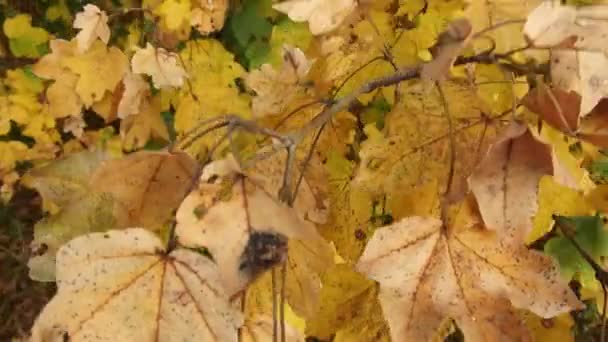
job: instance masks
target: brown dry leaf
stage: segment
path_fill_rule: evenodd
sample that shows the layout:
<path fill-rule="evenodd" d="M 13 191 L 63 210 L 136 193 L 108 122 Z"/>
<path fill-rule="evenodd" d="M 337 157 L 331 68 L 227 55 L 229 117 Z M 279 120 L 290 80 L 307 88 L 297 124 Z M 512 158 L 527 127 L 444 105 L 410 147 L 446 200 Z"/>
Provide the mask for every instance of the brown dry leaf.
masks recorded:
<path fill-rule="evenodd" d="M 167 253 L 159 238 L 143 228 L 131 228 L 124 230 L 90 234 L 76 238 L 60 249 L 57 260 L 58 292 L 38 317 L 32 331 L 32 342 L 66 341 L 173 341 L 177 340 L 204 341 L 238 341 L 238 328 L 242 325 L 242 316 L 230 303 L 219 282 L 217 266 L 205 256 L 189 250 L 179 249 Z"/>
<path fill-rule="evenodd" d="M 443 223 L 435 218 L 413 216 L 377 230 L 367 246 L 356 268 L 381 284 L 381 289 L 379 297 L 385 317 L 389 323 L 393 341 L 430 341 L 444 319 L 449 317 L 455 320 L 467 341 L 531 341 L 530 333 L 513 308 L 525 308 L 544 318 L 549 318 L 568 311 L 584 307 L 560 276 L 558 268 L 552 259 L 522 246 L 507 245 L 498 239 L 494 232 L 473 228 L 456 231 L 446 229 Z"/>
<path fill-rule="evenodd" d="M 160 96 L 155 96 L 151 98 L 149 96 L 144 99 L 140 105 L 140 111 L 135 115 L 131 115 L 121 121 L 121 125 L 120 130 L 124 149 L 131 151 L 144 147 L 147 142 L 152 138 L 159 138 L 169 142 L 169 134 L 167 126 L 161 116 L 161 100 Z"/>
<path fill-rule="evenodd" d="M 198 0 L 193 3 L 193 8 L 191 12 L 191 17 L 190 24 L 196 28 L 203 36 L 221 30 L 224 26 L 226 14 L 229 6 L 229 0 Z"/>
<path fill-rule="evenodd" d="M 598 103 L 598 105 L 593 109 L 591 113 L 581 120 L 581 122 L 577 136 L 584 140 L 603 148 L 608 148 L 608 100 L 604 99 Z"/>
<path fill-rule="evenodd" d="M 538 184 L 542 176 L 554 173 L 552 152 L 551 147 L 537 140 L 524 124 L 514 123 L 489 149 L 483 160 L 479 164 L 474 172 L 468 179 L 469 186 L 477 201 L 481 215 L 485 224 L 488 229 L 497 231 L 498 235 L 510 241 L 519 242 L 523 241 L 532 228 L 532 220 L 538 207 Z"/>
<path fill-rule="evenodd" d="M 540 86 L 530 91 L 522 100 L 522 103 L 529 109 L 537 114 L 550 125 L 563 132 L 572 134 L 578 129 L 579 121 L 579 114 L 581 98 L 578 94 L 572 91 L 567 91 L 553 87 Z"/>
<path fill-rule="evenodd" d="M 82 53 L 89 49 L 95 40 L 98 38 L 106 44 L 109 42 L 110 34 L 110 29 L 108 25 L 108 18 L 105 11 L 100 10 L 97 6 L 90 4 L 86 4 L 82 12 L 77 13 L 72 27 L 82 30 L 75 36 L 78 43 L 78 50 Z"/>
<path fill-rule="evenodd" d="M 332 265 L 333 255 L 329 246 L 317 232 L 313 224 L 299 217 L 297 211 L 276 200 L 274 195 L 266 191 L 258 179 L 246 176 L 234 169 L 226 168 L 224 160 L 209 165 L 201 177 L 199 188 L 188 195 L 178 210 L 176 232 L 179 241 L 183 246 L 202 247 L 207 248 L 221 267 L 221 276 L 228 293 L 231 295 L 240 291 L 250 282 L 264 271 L 283 261 L 287 262 L 286 297 L 291 306 L 300 314 L 305 316 L 313 314 L 318 298 L 321 284 L 318 274 Z"/>
<path fill-rule="evenodd" d="M 294 100 L 300 96 L 305 96 L 307 92 L 307 88 L 302 84 L 312 64 L 299 48 L 285 47 L 283 53 L 283 63 L 280 70 L 276 71 L 270 64 L 264 64 L 260 68 L 249 73 L 245 79 L 247 86 L 254 90 L 256 94 L 252 101 L 252 112 L 254 116 L 258 118 L 283 112 Z"/>
<path fill-rule="evenodd" d="M 145 74 L 151 76 L 154 86 L 160 89 L 168 87 L 181 87 L 188 74 L 179 63 L 179 57 L 174 53 L 169 52 L 162 48 L 155 49 L 150 43 L 147 43 L 146 48 L 137 49 L 131 61 L 133 73 L 138 74 Z"/>
<path fill-rule="evenodd" d="M 178 152 L 174 153 L 141 151 L 129 155 L 125 158 L 105 161 L 93 174 L 90 179 L 91 189 L 100 192 L 111 193 L 126 218 L 129 226 L 141 226 L 153 230 L 160 230 L 171 220 L 172 214 L 181 202 L 192 183 L 197 166 L 196 162 L 184 153 Z"/>

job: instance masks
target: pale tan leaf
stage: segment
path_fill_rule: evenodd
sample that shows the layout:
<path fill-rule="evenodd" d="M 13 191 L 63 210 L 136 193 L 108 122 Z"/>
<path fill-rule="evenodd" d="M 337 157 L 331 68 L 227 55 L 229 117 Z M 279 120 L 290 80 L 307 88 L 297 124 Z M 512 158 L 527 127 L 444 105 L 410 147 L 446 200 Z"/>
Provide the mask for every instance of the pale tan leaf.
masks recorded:
<path fill-rule="evenodd" d="M 87 4 L 82 12 L 77 13 L 73 25 L 74 28 L 82 30 L 76 35 L 79 51 L 84 52 L 90 48 L 94 41 L 98 38 L 106 44 L 109 42 L 110 34 L 110 30 L 108 24 L 108 18 L 105 12 L 101 10 L 96 6 L 92 4 Z"/>
<path fill-rule="evenodd" d="M 569 91 L 575 91 L 581 96 L 580 115 L 583 117 L 590 113 L 602 98 L 608 97 L 608 64 L 608 57 L 602 52 L 586 51 L 564 50 L 553 50 L 551 53 L 551 77 L 554 85 Z"/>
<path fill-rule="evenodd" d="M 515 312 L 514 308 L 525 308 L 544 318 L 548 318 L 583 306 L 561 278 L 553 259 L 521 246 L 508 245 L 498 240 L 494 232 L 473 228 L 455 232 L 445 227 L 440 220 L 428 217 L 408 217 L 394 224 L 378 229 L 370 240 L 356 268 L 381 284 L 381 291 L 379 296 L 385 317 L 389 323 L 393 341 L 429 341 L 446 317 L 454 319 L 468 341 L 531 341 L 530 334 Z"/>
<path fill-rule="evenodd" d="M 201 34 L 206 35 L 221 30 L 224 26 L 226 14 L 229 6 L 229 0 L 199 0 L 198 3 L 193 4 L 194 8 L 192 9 L 190 22 Z"/>
<path fill-rule="evenodd" d="M 120 119 L 123 119 L 130 115 L 134 115 L 140 112 L 140 107 L 143 100 L 149 93 L 149 84 L 139 75 L 128 72 L 123 80 L 124 90 L 122 97 L 118 105 L 117 114 Z"/>
<path fill-rule="evenodd" d="M 264 64 L 258 69 L 251 71 L 245 79 L 247 86 L 254 90 L 256 94 L 252 101 L 252 111 L 255 117 L 263 117 L 269 115 L 278 114 L 285 110 L 289 104 L 297 98 L 306 94 L 307 90 L 302 84 L 312 64 L 300 49 L 286 46 L 283 52 L 283 63 L 279 71 L 275 70 L 270 64 Z"/>
<path fill-rule="evenodd" d="M 292 21 L 299 22 L 303 22 L 308 21 L 310 30 L 313 35 L 319 35 L 328 33 L 339 27 L 346 17 L 352 13 L 358 4 L 355 0 L 289 0 L 273 5 L 273 8 L 278 11 L 287 14 Z"/>
<path fill-rule="evenodd" d="M 552 152 L 550 146 L 536 140 L 532 134 L 525 125 L 515 123 L 490 147 L 485 157 L 479 164 L 474 172 L 468 179 L 468 184 L 476 199 L 484 222 L 488 229 L 497 231 L 499 235 L 511 241 L 523 241 L 532 228 L 532 219 L 538 207 L 538 184 L 541 176 L 553 174 Z"/>
<path fill-rule="evenodd" d="M 125 215 L 127 215 L 126 221 L 132 226 L 141 226 L 154 230 L 159 230 L 171 220 L 172 213 L 177 207 L 190 187 L 197 167 L 196 162 L 184 153 L 151 152 L 142 151 L 131 154 L 125 158 L 106 161 L 100 167 L 91 177 L 90 183 L 93 190 L 112 194 Z"/>
<path fill-rule="evenodd" d="M 206 247 L 221 267 L 221 277 L 229 294 L 236 293 L 264 271 L 282 261 L 287 260 L 287 274 L 286 291 L 288 303 L 301 315 L 311 315 L 317 302 L 321 284 L 318 274 L 332 265 L 333 256 L 328 244 L 320 236 L 312 223 L 301 218 L 297 211 L 280 202 L 261 185 L 265 184 L 256 177 L 249 177 L 237 172 L 224 177 L 210 177 L 209 172 L 204 172 L 198 189 L 188 195 L 178 210 L 176 232 L 179 242 L 186 246 Z M 216 169 L 224 170 L 223 166 Z"/>
<path fill-rule="evenodd" d="M 146 48 L 137 49 L 131 61 L 132 69 L 135 74 L 145 74 L 151 76 L 154 84 L 156 88 L 177 87 L 181 87 L 188 74 L 179 63 L 178 56 L 174 53 L 169 52 L 162 48 L 157 49 L 147 42 Z"/>
<path fill-rule="evenodd" d="M 189 250 L 179 249 L 167 253 L 160 240 L 153 234 L 141 228 L 133 228 L 125 230 L 91 234 L 76 238 L 60 249 L 57 261 L 58 292 L 38 317 L 32 329 L 32 342 L 64 341 L 181 341 L 186 340 L 209 341 L 237 341 L 237 330 L 242 324 L 242 318 L 239 312 L 232 307 L 219 282 L 217 266 L 205 256 Z"/>

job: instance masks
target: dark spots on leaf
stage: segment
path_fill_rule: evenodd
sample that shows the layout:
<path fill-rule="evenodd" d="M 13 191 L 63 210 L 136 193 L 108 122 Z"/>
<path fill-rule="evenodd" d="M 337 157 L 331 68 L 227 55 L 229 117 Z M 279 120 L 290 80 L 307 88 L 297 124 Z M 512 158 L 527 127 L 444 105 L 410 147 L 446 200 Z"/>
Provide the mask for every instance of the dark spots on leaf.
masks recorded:
<path fill-rule="evenodd" d="M 239 270 L 247 275 L 251 280 L 263 272 L 284 261 L 287 255 L 287 238 L 279 234 L 266 232 L 255 232 L 250 235 L 244 251 L 241 256 L 239 266 Z"/>
<path fill-rule="evenodd" d="M 360 241 L 361 241 L 365 240 L 366 236 L 366 235 L 364 231 L 360 229 L 356 229 L 354 234 L 356 239 Z"/>

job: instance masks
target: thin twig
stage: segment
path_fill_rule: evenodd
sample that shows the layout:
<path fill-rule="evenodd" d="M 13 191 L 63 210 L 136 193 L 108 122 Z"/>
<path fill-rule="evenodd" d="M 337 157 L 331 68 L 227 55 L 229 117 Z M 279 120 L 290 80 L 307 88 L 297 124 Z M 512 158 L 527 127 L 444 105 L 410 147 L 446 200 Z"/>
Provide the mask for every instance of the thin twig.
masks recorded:
<path fill-rule="evenodd" d="M 438 81 L 436 85 L 443 105 L 444 113 L 448 126 L 448 136 L 450 144 L 450 153 L 449 170 L 447 182 L 444 194 L 444 196 L 448 195 L 451 189 L 453 181 L 456 157 L 456 142 L 455 140 L 453 123 L 451 114 L 450 114 L 448 102 L 444 92 Z"/>

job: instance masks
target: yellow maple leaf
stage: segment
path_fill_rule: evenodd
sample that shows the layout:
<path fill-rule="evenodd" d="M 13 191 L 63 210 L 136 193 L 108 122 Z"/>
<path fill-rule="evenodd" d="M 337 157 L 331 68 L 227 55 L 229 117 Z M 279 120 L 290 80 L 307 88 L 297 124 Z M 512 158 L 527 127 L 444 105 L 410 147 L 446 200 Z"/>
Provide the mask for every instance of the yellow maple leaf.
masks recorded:
<path fill-rule="evenodd" d="M 233 114 L 245 117 L 250 117 L 249 98 L 240 93 L 236 84 L 236 79 L 245 76 L 245 71 L 242 66 L 234 61 L 234 56 L 224 48 L 219 41 L 211 39 L 189 41 L 180 53 L 184 62 L 184 66 L 190 78 L 189 85 L 182 88 L 173 101 L 176 108 L 175 128 L 178 133 L 182 133 L 194 127 L 199 121 L 216 115 Z"/>
<path fill-rule="evenodd" d="M 191 4 L 190 0 L 164 0 L 159 6 L 154 9 L 154 13 L 161 18 L 163 26 L 169 30 L 175 31 L 185 26 L 189 26 L 191 13 Z"/>
<path fill-rule="evenodd" d="M 28 147 L 24 143 L 15 141 L 0 141 L 0 174 L 4 174 L 13 169 L 17 161 L 22 160 L 27 160 L 28 152 Z"/>
<path fill-rule="evenodd" d="M 49 105 L 49 114 L 55 118 L 59 118 L 67 116 L 79 116 L 81 113 L 83 104 L 75 90 L 76 85 L 78 80 L 78 76 L 70 72 L 66 72 L 59 75 L 55 82 L 48 87 L 46 94 Z"/>
<path fill-rule="evenodd" d="M 149 139 L 155 137 L 169 141 L 169 135 L 167 127 L 160 114 L 160 96 L 147 98 L 142 102 L 140 110 L 137 114 L 129 116 L 121 121 L 121 134 L 125 150 L 134 150 L 142 147 L 147 143 Z"/>
<path fill-rule="evenodd" d="M 79 76 L 75 89 L 82 101 L 87 106 L 91 106 L 93 103 L 102 99 L 106 91 L 113 91 L 128 70 L 129 66 L 127 57 L 122 51 L 114 47 L 107 48 L 101 41 L 96 40 L 88 51 L 80 55 L 67 57 L 62 60 L 64 66 Z"/>
<path fill-rule="evenodd" d="M 40 57 L 41 54 L 39 49 L 41 45 L 46 43 L 49 39 L 49 34 L 44 29 L 31 26 L 31 16 L 26 14 L 19 14 L 11 18 L 6 19 L 3 24 L 3 29 L 6 35 L 9 39 L 9 46 L 12 53 L 18 57 L 28 57 L 35 58 Z"/>

